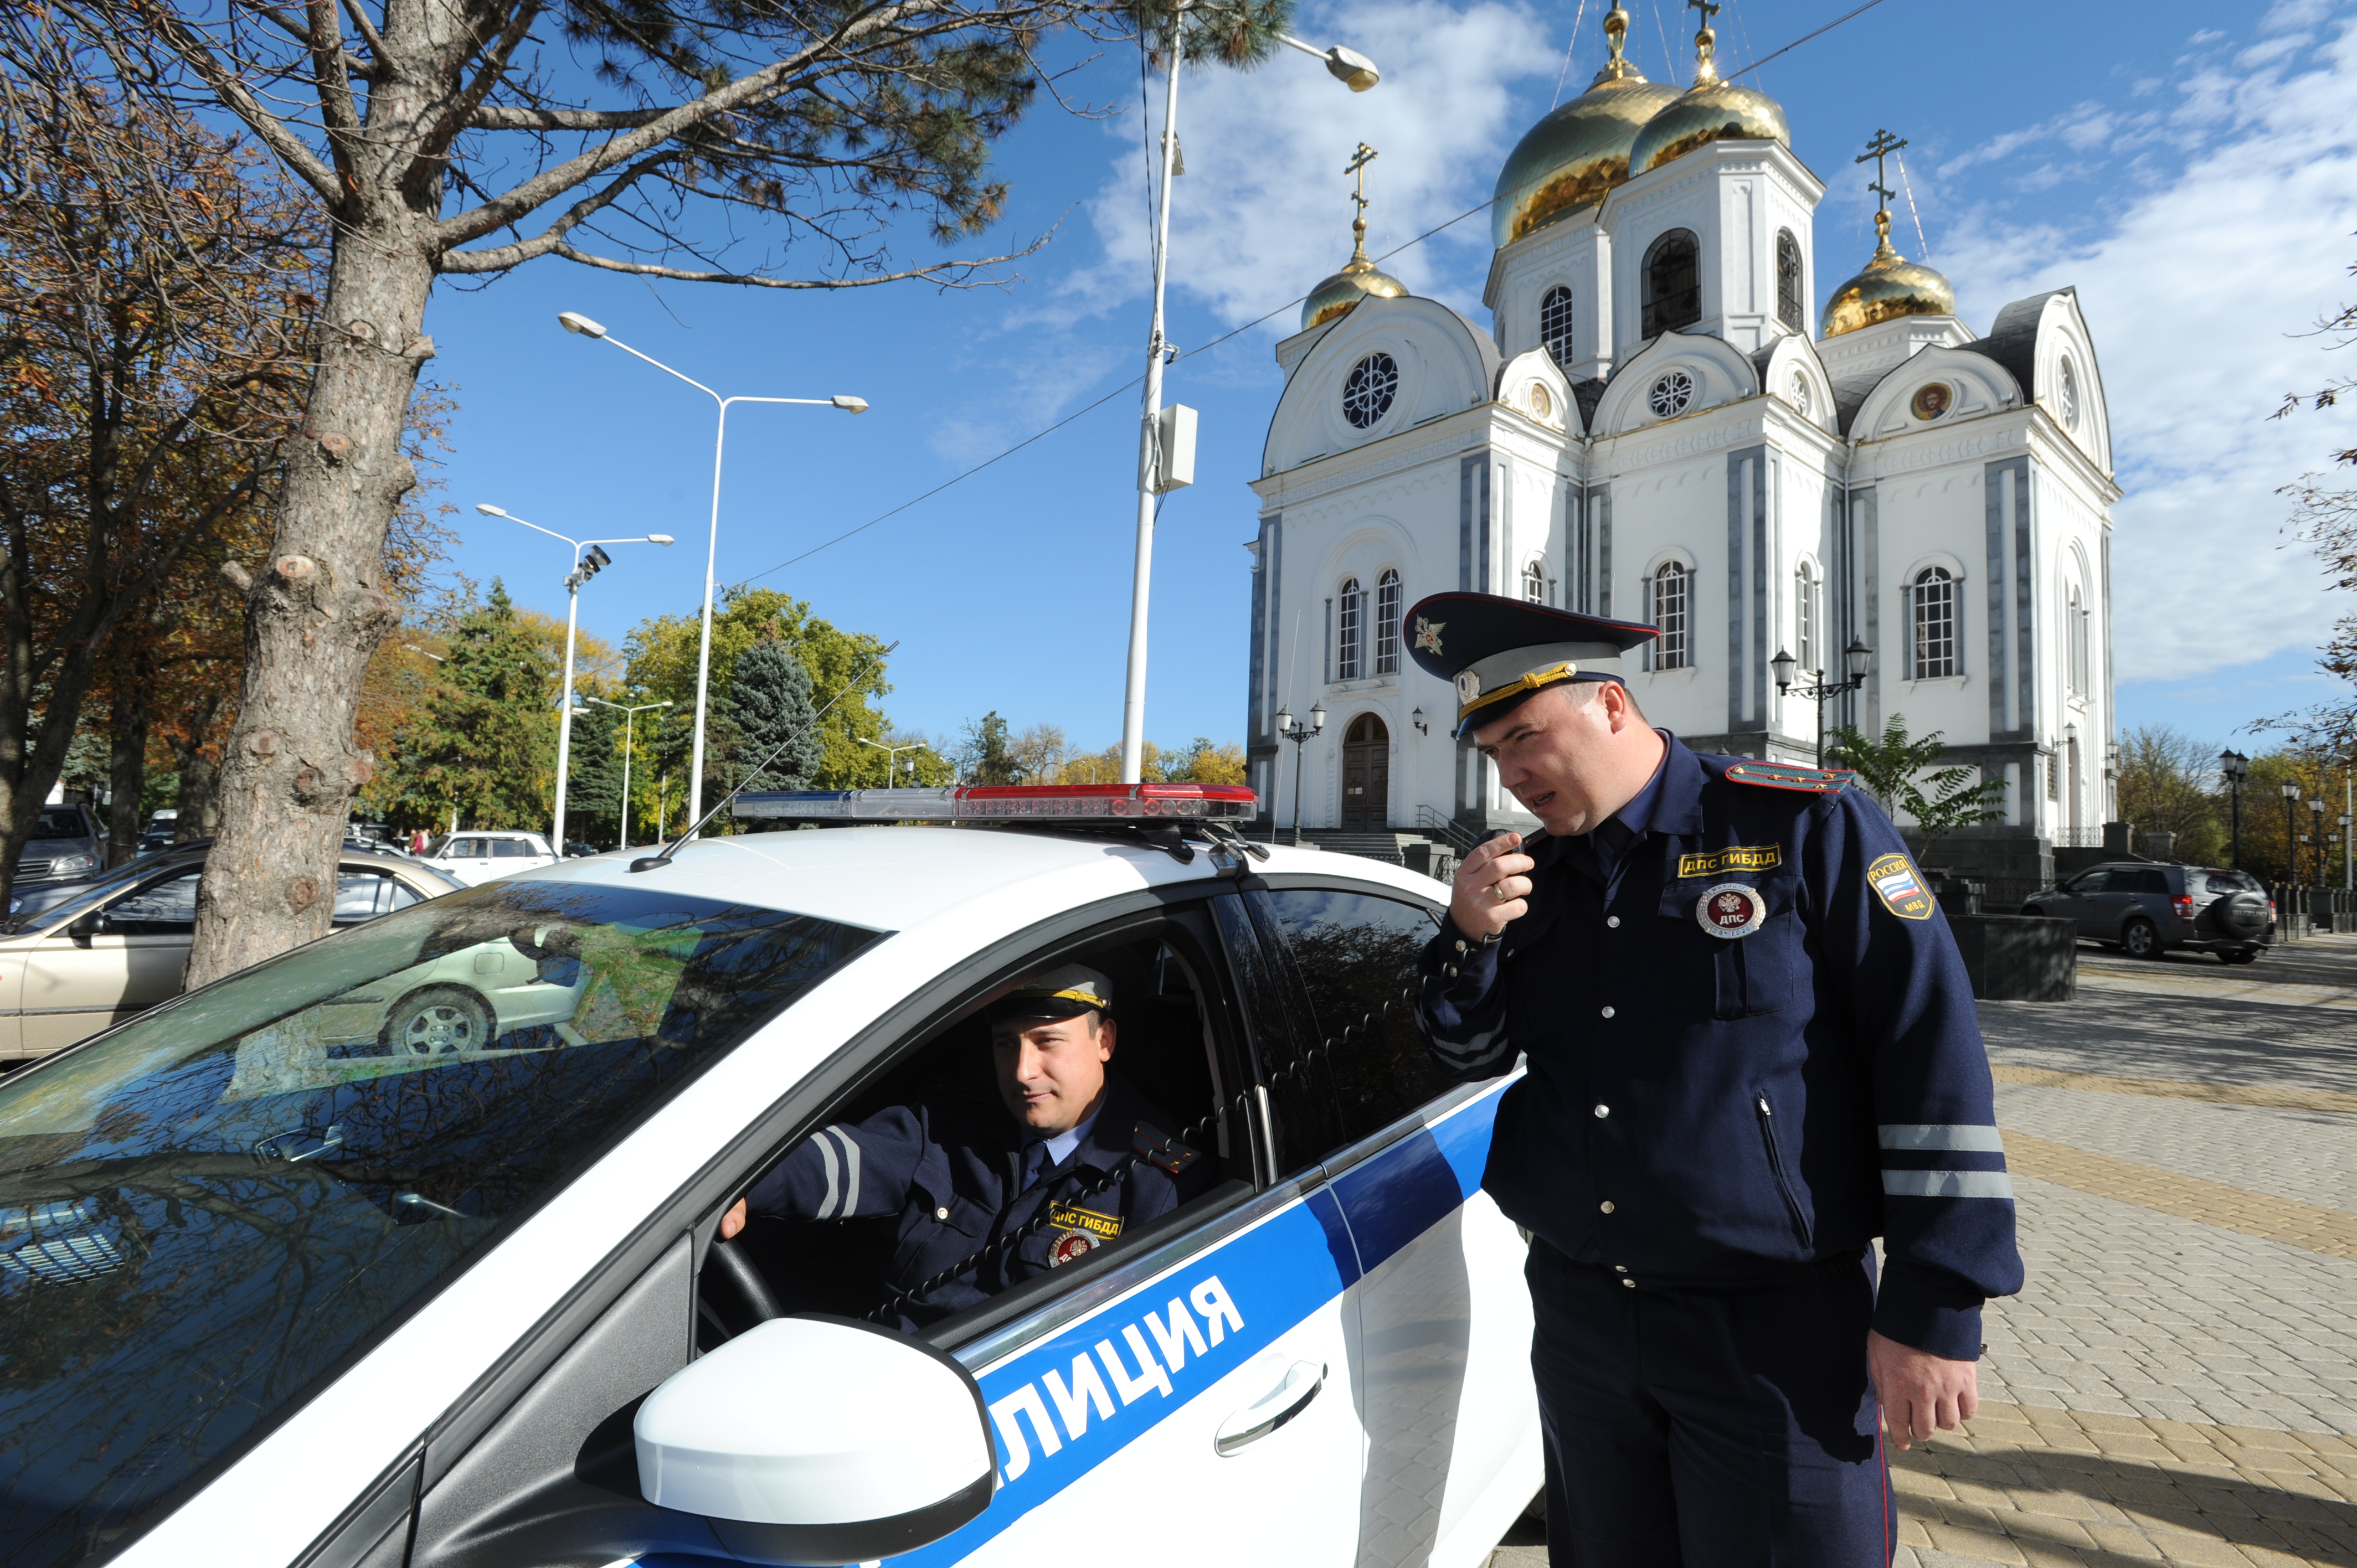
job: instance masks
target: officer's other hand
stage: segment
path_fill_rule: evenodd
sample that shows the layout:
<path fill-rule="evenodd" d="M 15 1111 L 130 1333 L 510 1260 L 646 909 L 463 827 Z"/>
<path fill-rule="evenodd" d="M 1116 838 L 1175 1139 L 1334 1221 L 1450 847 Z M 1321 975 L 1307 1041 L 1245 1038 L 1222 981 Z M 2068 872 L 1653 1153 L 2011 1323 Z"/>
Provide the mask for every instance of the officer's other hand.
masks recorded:
<path fill-rule="evenodd" d="M 719 1229 L 719 1238 L 724 1240 L 731 1240 L 742 1231 L 748 1221 L 748 1205 L 746 1199 L 740 1198 L 723 1216 Z"/>
<path fill-rule="evenodd" d="M 1942 1358 L 1897 1342 L 1870 1330 L 1867 1343 L 1869 1372 L 1890 1440 L 1902 1451 L 1940 1430 L 1951 1430 L 1977 1414 L 1976 1362 Z"/>
<path fill-rule="evenodd" d="M 1519 853 L 1523 836 L 1511 831 L 1476 846 L 1461 862 L 1454 874 L 1450 915 L 1458 932 L 1470 939 L 1486 940 L 1502 931 L 1511 921 L 1528 912 L 1527 897 L 1533 887 L 1527 874 L 1535 867 L 1534 857 Z"/>

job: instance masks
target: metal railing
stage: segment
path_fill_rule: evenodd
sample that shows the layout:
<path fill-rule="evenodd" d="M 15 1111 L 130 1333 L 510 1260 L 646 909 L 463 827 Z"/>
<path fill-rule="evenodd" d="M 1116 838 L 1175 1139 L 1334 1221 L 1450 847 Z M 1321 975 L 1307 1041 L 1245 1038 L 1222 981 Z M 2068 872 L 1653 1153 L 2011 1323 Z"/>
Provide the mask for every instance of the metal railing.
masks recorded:
<path fill-rule="evenodd" d="M 1416 810 L 1416 831 L 1441 839 L 1451 846 L 1460 858 L 1479 844 L 1480 837 L 1467 828 L 1428 804 L 1418 802 Z"/>
<path fill-rule="evenodd" d="M 2268 889 L 2276 909 L 2277 941 L 2295 941 L 2315 935 L 2357 933 L 2357 892 L 2324 886 L 2276 884 Z"/>

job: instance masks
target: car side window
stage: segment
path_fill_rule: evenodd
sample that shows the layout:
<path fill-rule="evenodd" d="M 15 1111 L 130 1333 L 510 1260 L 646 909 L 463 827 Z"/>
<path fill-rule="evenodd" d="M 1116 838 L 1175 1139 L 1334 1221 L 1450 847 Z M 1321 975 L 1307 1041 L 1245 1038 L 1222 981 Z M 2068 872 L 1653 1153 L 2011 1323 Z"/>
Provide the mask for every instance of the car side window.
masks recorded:
<path fill-rule="evenodd" d="M 198 884 L 202 873 L 200 866 L 142 887 L 113 905 L 102 918 L 102 929 L 112 935 L 138 936 L 192 936 Z"/>
<path fill-rule="evenodd" d="M 371 870 L 340 872 L 331 924 L 338 928 L 360 924 L 422 901 L 421 896 L 389 873 Z"/>
<path fill-rule="evenodd" d="M 1422 906 L 1361 892 L 1286 887 L 1271 892 L 1268 897 L 1316 1034 L 1316 1060 L 1329 1078 L 1340 1117 L 1339 1138 L 1346 1144 L 1369 1135 L 1456 1087 L 1431 1062 L 1414 1017 L 1416 957 L 1437 928 L 1436 917 Z"/>
<path fill-rule="evenodd" d="M 536 853 L 533 845 L 523 839 L 503 838 L 491 841 L 491 852 L 493 856 L 499 858 L 518 858 L 530 857 Z"/>
<path fill-rule="evenodd" d="M 2133 891 L 2137 893 L 2168 896 L 2170 892 L 2167 872 L 2154 869 L 2137 872 Z"/>
<path fill-rule="evenodd" d="M 2110 875 L 2107 871 L 2099 869 L 2086 874 L 2066 885 L 2065 890 L 2073 894 L 2084 895 L 2104 891 Z"/>

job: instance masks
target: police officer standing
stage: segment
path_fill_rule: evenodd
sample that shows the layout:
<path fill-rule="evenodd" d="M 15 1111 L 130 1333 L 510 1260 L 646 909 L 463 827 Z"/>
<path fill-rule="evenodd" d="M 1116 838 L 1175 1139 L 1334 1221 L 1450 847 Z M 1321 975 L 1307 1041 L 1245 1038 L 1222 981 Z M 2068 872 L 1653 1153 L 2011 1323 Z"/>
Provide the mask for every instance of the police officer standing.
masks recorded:
<path fill-rule="evenodd" d="M 1655 630 L 1486 595 L 1439 594 L 1408 612 L 1415 660 L 1457 684 L 1459 725 L 1545 832 L 1494 836 L 1468 854 L 1455 875 L 1449 920 L 1421 958 L 1419 1015 L 1434 1059 L 1465 1080 L 1528 1069 L 1501 1101 L 1483 1187 L 1529 1232 L 1534 1370 L 1547 1450 L 1550 1562 L 1582 1568 L 1857 1568 L 1889 1563 L 1896 1540 L 1881 1431 L 1903 1447 L 1974 1414 L 1982 1302 L 2021 1288 L 2013 1206 L 1970 985 L 1950 932 L 1890 821 L 1842 774 L 1697 753 L 1647 724 L 1620 676 L 1620 660 Z"/>

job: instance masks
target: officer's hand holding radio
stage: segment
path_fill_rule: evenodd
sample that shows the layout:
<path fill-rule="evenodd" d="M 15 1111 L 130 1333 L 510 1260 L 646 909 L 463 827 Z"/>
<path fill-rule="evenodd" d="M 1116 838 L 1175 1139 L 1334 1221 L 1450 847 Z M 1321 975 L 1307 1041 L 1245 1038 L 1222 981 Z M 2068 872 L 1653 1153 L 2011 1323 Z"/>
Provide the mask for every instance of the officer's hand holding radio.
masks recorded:
<path fill-rule="evenodd" d="M 1527 875 L 1536 865 L 1532 856 L 1519 853 L 1523 836 L 1510 831 L 1477 845 L 1459 865 L 1454 876 L 1450 916 L 1458 931 L 1469 938 L 1488 941 L 1496 938 L 1511 921 L 1526 913 L 1532 884 Z"/>

